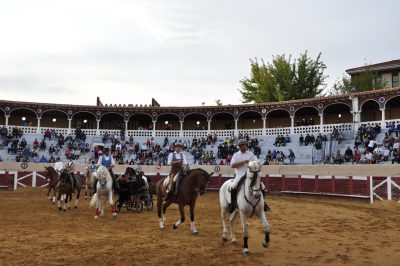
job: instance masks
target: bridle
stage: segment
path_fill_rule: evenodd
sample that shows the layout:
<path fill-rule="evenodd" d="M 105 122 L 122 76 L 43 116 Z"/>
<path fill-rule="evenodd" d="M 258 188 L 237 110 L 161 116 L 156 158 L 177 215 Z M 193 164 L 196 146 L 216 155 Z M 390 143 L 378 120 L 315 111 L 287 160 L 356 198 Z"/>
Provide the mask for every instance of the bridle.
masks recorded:
<path fill-rule="evenodd" d="M 252 194 L 255 192 L 261 192 L 261 182 L 258 189 L 253 189 L 254 183 L 257 177 L 260 170 L 256 171 L 248 171 L 252 173 L 254 173 L 253 174 L 249 189 Z M 250 202 L 246 196 L 246 192 L 244 192 L 244 197 L 247 203 L 253 208 L 252 212 L 250 216 L 251 217 L 254 215 L 255 211 L 255 210 L 261 199 L 261 196 L 259 197 L 257 201 L 254 205 Z M 244 185 L 243 187 L 245 187 Z"/>

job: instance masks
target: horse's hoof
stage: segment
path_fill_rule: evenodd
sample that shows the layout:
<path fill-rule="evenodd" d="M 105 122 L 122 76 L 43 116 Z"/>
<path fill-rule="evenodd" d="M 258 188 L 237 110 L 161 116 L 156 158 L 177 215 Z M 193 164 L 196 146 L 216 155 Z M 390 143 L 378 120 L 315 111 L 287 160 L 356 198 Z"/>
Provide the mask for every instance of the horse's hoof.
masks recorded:
<path fill-rule="evenodd" d="M 68 210 L 70 210 L 70 207 L 68 207 Z"/>
<path fill-rule="evenodd" d="M 194 235 L 198 235 L 198 231 L 192 231 L 193 236 Z"/>
<path fill-rule="evenodd" d="M 87 197 L 85 195 L 85 200 L 87 200 Z"/>
<path fill-rule="evenodd" d="M 64 212 L 66 212 L 66 209 L 63 209 Z"/>
<path fill-rule="evenodd" d="M 237 241 L 238 240 L 234 239 L 231 241 L 233 245 L 237 245 Z"/>
<path fill-rule="evenodd" d="M 178 228 L 174 223 L 173 228 L 174 229 L 176 230 Z"/>
<path fill-rule="evenodd" d="M 269 242 L 263 241 L 263 247 L 266 248 L 269 246 Z"/>
<path fill-rule="evenodd" d="M 222 237 L 222 241 L 225 242 L 227 242 L 227 238 L 226 237 Z"/>
<path fill-rule="evenodd" d="M 78 206 L 74 206 L 74 209 L 77 209 Z"/>
<path fill-rule="evenodd" d="M 60 207 L 57 209 L 60 211 L 63 209 Z"/>
<path fill-rule="evenodd" d="M 94 219 L 98 219 L 100 217 L 96 215 L 94 218 Z"/>
<path fill-rule="evenodd" d="M 113 213 L 112 216 L 114 219 L 118 216 L 117 215 L 116 213 Z"/>
<path fill-rule="evenodd" d="M 249 249 L 245 248 L 243 251 L 243 255 L 245 256 L 249 256 L 250 254 L 250 253 Z"/>
<path fill-rule="evenodd" d="M 54 203 L 56 202 L 52 202 L 52 205 L 56 204 Z"/>

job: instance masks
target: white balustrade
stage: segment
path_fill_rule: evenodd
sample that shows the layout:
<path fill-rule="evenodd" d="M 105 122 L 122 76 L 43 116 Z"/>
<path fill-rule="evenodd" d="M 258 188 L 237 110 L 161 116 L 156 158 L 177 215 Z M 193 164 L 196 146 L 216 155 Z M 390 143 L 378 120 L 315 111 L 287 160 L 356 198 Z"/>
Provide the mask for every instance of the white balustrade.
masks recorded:
<path fill-rule="evenodd" d="M 323 125 L 323 132 L 326 133 L 331 133 L 335 127 L 336 128 L 337 128 L 339 132 L 353 131 L 353 124 L 351 123 L 342 123 L 340 124 L 327 124 Z"/>
<path fill-rule="evenodd" d="M 135 137 L 152 137 L 152 130 L 128 130 L 128 134 L 129 138 L 130 136 Z"/>
<path fill-rule="evenodd" d="M 68 131 L 68 129 L 66 128 L 57 128 L 41 127 L 40 129 L 40 133 L 43 134 L 44 134 L 47 129 L 50 129 L 48 130 L 53 131 L 58 134 L 67 135 Z"/>
<path fill-rule="evenodd" d="M 260 129 L 238 129 L 238 133 L 243 135 L 247 135 L 246 134 L 250 136 L 254 135 L 255 136 L 262 136 L 263 134 L 263 130 L 262 128 Z"/>
<path fill-rule="evenodd" d="M 208 131 L 206 130 L 184 130 L 183 133 L 183 137 L 205 137 L 205 139 L 208 135 Z"/>
<path fill-rule="evenodd" d="M 37 132 L 37 127 L 33 127 L 21 126 L 9 126 L 8 129 L 9 133 L 12 133 L 12 129 L 16 127 L 16 128 L 21 129 L 22 129 L 23 133 L 26 134 L 36 134 Z"/>
<path fill-rule="evenodd" d="M 85 133 L 86 136 L 96 136 L 97 134 L 96 129 L 81 129 L 83 133 Z M 71 133 L 73 133 L 74 135 L 75 129 L 71 129 Z"/>
<path fill-rule="evenodd" d="M 178 130 L 156 130 L 156 137 L 177 137 L 177 139 L 180 135 L 180 131 Z"/>
<path fill-rule="evenodd" d="M 219 137 L 229 137 L 233 135 L 234 135 L 234 130 L 211 130 L 210 132 L 211 134 L 215 134 Z"/>
<path fill-rule="evenodd" d="M 292 128 L 288 127 L 284 127 L 280 128 L 266 128 L 266 135 L 283 135 L 290 134 L 290 129 Z"/>
<path fill-rule="evenodd" d="M 294 127 L 294 133 L 297 134 L 317 133 L 321 132 L 320 131 L 320 125 L 309 125 L 307 126 L 298 126 Z"/>
<path fill-rule="evenodd" d="M 105 135 L 107 133 L 109 135 L 116 135 L 120 136 L 121 132 L 121 130 L 117 129 L 101 129 L 99 130 L 100 134 L 101 135 Z"/>

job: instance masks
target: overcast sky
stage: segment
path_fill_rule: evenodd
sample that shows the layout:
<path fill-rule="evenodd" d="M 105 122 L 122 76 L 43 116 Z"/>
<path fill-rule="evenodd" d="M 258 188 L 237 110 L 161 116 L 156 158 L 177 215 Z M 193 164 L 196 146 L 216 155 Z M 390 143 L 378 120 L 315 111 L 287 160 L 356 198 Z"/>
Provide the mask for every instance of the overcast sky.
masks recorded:
<path fill-rule="evenodd" d="M 313 58 L 320 52 L 327 67 L 328 87 L 349 68 L 400 58 L 400 0 L 372 0 L 251 0 L 247 1 L 189 0 L 176 1 L 172 0 L 112 0 L 108 1 L 96 0 L 40 1 L 0 0 L 0 99 L 77 104 L 95 104 L 96 96 L 100 96 L 103 103 L 140 104 L 150 104 L 152 96 L 163 106 L 180 105 L 215 105 L 215 99 L 220 99 L 225 104 L 236 104 L 241 102 L 239 79 L 249 75 L 250 70 L 249 59 L 256 57 L 270 61 L 273 55 L 286 53 L 296 57 L 307 49 Z"/>

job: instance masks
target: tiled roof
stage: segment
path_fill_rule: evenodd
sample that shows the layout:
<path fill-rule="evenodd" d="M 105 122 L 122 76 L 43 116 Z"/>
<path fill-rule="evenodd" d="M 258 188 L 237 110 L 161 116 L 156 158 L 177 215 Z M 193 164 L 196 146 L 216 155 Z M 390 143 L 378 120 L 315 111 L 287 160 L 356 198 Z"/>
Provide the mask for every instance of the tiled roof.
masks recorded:
<path fill-rule="evenodd" d="M 400 58 L 399 60 L 395 60 L 383 62 L 375 64 L 367 65 L 365 66 L 348 69 L 345 71 L 350 74 L 353 73 L 361 72 L 367 69 L 378 70 L 388 69 L 395 68 L 400 68 Z"/>

